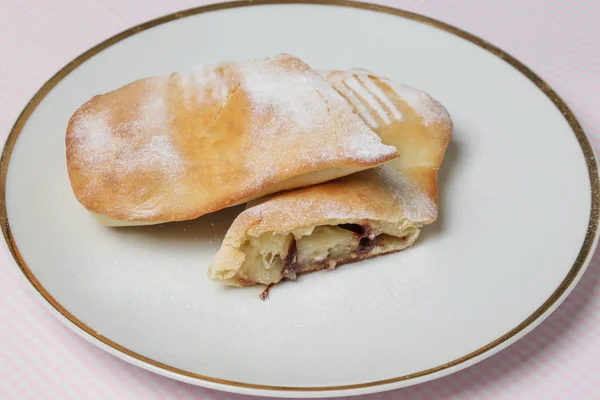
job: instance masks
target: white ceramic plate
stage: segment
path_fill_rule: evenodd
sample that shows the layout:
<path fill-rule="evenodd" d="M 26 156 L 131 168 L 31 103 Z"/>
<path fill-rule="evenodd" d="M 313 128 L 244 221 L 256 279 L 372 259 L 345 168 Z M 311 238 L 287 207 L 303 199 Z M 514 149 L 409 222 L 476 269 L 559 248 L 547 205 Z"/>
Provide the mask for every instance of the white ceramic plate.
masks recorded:
<path fill-rule="evenodd" d="M 134 364 L 167 376 L 207 387 L 252 394 L 295 396 L 334 396 L 380 391 L 410 385 L 457 371 L 499 351 L 538 325 L 569 293 L 585 269 L 594 248 L 598 219 L 598 182 L 595 155 L 574 117 L 553 91 L 524 66 L 492 46 L 455 28 L 415 15 L 380 7 L 332 1 L 330 5 L 237 3 L 197 9 L 153 21 L 108 40 L 72 62 L 39 91 L 16 124 L 5 147 L 1 178 L 5 179 L 2 227 L 18 265 L 60 320 L 94 344 Z M 258 300 L 259 288 L 228 290 L 207 280 L 205 270 L 239 207 L 212 214 L 195 221 L 146 228 L 112 229 L 102 227 L 78 204 L 70 188 L 65 165 L 64 131 L 71 112 L 91 97 L 141 77 L 184 69 L 206 62 L 271 56 L 280 52 L 296 54 L 317 69 L 363 67 L 427 91 L 444 103 L 455 121 L 455 133 L 441 171 L 441 218 L 425 230 L 414 249 L 311 275 L 273 289 L 268 302 Z"/>

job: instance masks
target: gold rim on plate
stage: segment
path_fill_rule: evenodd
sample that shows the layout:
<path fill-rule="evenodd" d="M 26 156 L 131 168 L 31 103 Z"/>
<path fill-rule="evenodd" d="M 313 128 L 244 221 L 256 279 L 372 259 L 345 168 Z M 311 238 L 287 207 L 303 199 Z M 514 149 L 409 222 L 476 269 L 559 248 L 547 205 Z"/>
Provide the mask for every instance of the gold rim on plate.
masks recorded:
<path fill-rule="evenodd" d="M 119 352 L 159 369 L 187 377 L 228 386 L 265 390 L 306 392 L 358 389 L 390 384 L 426 376 L 460 365 L 493 349 L 525 330 L 549 310 L 574 283 L 582 270 L 593 247 L 598 225 L 600 197 L 597 163 L 591 146 L 574 114 L 554 90 L 530 69 L 510 55 L 482 39 L 446 23 L 414 13 L 385 6 L 345 0 L 243 0 L 204 6 L 170 14 L 144 23 L 122 32 L 89 49 L 65 66 L 45 83 L 27 104 L 15 123 L 7 139 L 0 161 L 0 225 L 9 248 L 17 264 L 27 279 L 48 303 L 69 321 L 92 337 Z M 589 172 L 591 191 L 591 210 L 586 235 L 575 262 L 564 279 L 546 301 L 528 317 L 513 329 L 490 343 L 466 355 L 439 366 L 399 377 L 370 382 L 347 385 L 315 387 L 294 387 L 253 384 L 226 380 L 202 375 L 179 369 L 151 359 L 130 350 L 98 334 L 74 316 L 51 296 L 36 278 L 22 258 L 10 229 L 6 206 L 6 181 L 9 162 L 14 147 L 19 135 L 30 116 L 47 94 L 66 76 L 85 61 L 112 45 L 137 33 L 167 22 L 197 14 L 226 9 L 269 4 L 316 4 L 348 7 L 385 13 L 426 24 L 460 37 L 484 49 L 507 62 L 533 82 L 558 108 L 569 124 L 580 146 Z"/>

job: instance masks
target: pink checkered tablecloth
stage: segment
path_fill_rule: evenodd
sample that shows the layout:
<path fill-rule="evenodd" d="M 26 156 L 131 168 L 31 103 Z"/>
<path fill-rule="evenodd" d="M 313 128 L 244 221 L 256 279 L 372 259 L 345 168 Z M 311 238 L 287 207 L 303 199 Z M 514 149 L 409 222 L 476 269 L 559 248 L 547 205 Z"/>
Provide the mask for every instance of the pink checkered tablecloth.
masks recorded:
<path fill-rule="evenodd" d="M 41 305 L 12 264 L 9 254 L 3 254 L 0 259 L 0 399 L 146 399 L 186 399 L 215 398 L 232 400 L 244 397 L 205 389 L 173 381 L 132 366 L 89 344 L 55 320 Z M 440 19 L 484 38 L 520 59 L 557 90 L 574 111 L 596 148 L 600 146 L 600 0 L 582 0 L 570 2 L 562 0 L 495 1 L 475 0 L 399 0 L 378 2 Z M 600 399 L 600 257 L 597 253 L 585 276 L 564 304 L 545 322 L 522 340 L 492 358 L 456 374 L 425 384 L 386 393 L 364 396 L 359 399 Z M 0 0 L 0 135 L 5 138 L 22 107 L 46 80 L 62 66 L 93 45 L 129 27 L 164 14 L 205 4 L 205 1 L 181 0 L 106 0 L 102 1 L 82 0 Z"/>

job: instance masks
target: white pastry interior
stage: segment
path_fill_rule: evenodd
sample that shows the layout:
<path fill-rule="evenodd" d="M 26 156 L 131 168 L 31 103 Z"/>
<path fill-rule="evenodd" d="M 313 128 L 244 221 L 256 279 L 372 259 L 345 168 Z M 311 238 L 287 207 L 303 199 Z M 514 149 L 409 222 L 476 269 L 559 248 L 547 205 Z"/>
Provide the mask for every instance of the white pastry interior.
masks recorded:
<path fill-rule="evenodd" d="M 419 233 L 420 226 L 407 225 L 397 228 L 389 226 L 382 227 L 375 223 L 343 223 L 345 224 L 313 226 L 297 229 L 291 232 L 267 232 L 255 237 L 248 237 L 239 249 L 244 255 L 244 261 L 234 276 L 213 276 L 212 279 L 224 279 L 225 283 L 238 286 L 251 285 L 257 283 L 267 285 L 285 279 L 295 280 L 297 275 L 322 269 L 332 269 L 339 265 L 405 249 L 414 243 Z"/>

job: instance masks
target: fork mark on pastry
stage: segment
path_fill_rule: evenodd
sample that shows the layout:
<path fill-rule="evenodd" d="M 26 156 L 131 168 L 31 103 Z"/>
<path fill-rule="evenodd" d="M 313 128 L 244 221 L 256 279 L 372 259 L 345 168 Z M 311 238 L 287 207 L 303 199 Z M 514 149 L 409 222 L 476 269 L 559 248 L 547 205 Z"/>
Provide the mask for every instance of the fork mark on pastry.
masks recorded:
<path fill-rule="evenodd" d="M 373 94 L 366 89 L 355 76 L 350 78 L 343 81 L 346 86 L 351 89 L 364 104 L 374 112 L 376 116 L 383 120 L 384 124 L 387 125 L 391 123 L 391 120 L 387 112 L 380 104 L 376 99 Z"/>
<path fill-rule="evenodd" d="M 401 120 L 403 117 L 401 112 L 397 107 L 383 91 L 378 85 L 377 83 L 373 81 L 369 75 L 358 75 L 358 79 L 360 83 L 364 86 L 366 90 L 374 95 L 377 99 L 381 101 L 387 110 L 387 111 L 391 113 L 394 120 Z"/>

